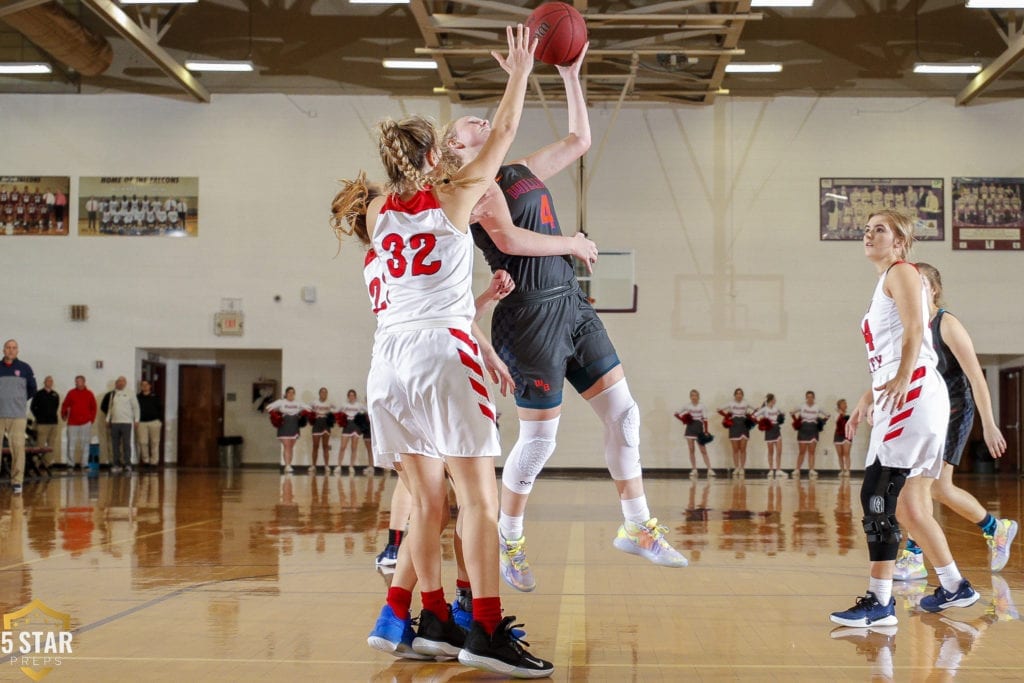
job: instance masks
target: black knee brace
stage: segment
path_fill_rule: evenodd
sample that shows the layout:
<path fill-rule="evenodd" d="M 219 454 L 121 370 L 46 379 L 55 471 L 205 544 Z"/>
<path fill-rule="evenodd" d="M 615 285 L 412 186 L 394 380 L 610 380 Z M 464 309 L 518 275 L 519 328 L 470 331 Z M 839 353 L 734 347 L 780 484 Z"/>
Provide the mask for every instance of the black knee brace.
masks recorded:
<path fill-rule="evenodd" d="M 866 534 L 871 561 L 891 561 L 896 559 L 901 539 L 901 531 L 895 515 L 898 496 L 904 485 L 909 469 L 884 467 L 877 461 L 865 470 L 861 493 L 861 498 L 864 514 L 862 522 Z"/>

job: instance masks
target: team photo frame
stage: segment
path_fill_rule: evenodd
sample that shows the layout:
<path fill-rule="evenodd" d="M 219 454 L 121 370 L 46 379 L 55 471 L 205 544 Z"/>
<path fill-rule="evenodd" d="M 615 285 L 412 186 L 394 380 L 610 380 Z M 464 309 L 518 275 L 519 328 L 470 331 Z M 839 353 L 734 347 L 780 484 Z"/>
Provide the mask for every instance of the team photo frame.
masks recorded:
<path fill-rule="evenodd" d="M 1 175 L 0 180 L 0 236 L 67 236 L 69 232 L 70 176 L 49 176 Z"/>
<path fill-rule="evenodd" d="M 915 222 L 915 239 L 927 241 L 941 241 L 945 239 L 945 203 L 943 178 L 819 178 L 819 239 L 823 241 L 857 241 L 862 238 L 863 228 L 872 212 L 884 209 L 890 209 L 908 214 Z"/>
<path fill-rule="evenodd" d="M 1024 194 L 1024 178 L 954 177 L 952 181 L 952 250 L 1015 250 L 1021 250 L 1024 227 L 1024 212 L 1021 207 Z"/>
<path fill-rule="evenodd" d="M 78 205 L 78 235 L 83 236 L 198 237 L 198 177 L 176 177 L 172 176 L 152 177 L 101 176 L 79 178 Z"/>

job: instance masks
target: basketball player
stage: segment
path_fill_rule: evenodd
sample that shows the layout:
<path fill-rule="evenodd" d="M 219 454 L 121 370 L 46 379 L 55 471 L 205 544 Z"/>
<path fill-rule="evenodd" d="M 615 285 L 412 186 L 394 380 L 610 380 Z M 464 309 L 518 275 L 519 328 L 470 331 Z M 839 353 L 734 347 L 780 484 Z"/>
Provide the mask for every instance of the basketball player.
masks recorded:
<path fill-rule="evenodd" d="M 744 401 L 744 391 L 740 388 L 735 388 L 733 396 L 733 401 L 727 404 L 718 411 L 729 423 L 728 429 L 734 467 L 732 473 L 732 477 L 744 477 L 747 447 L 749 440 L 749 432 L 751 428 L 747 421 L 755 412 L 754 408 Z"/>
<path fill-rule="evenodd" d="M 786 478 L 786 474 L 781 470 L 781 424 L 784 420 L 782 412 L 776 405 L 776 398 L 773 393 L 768 393 L 763 404 L 754 414 L 754 418 L 760 421 L 765 421 L 765 441 L 767 449 L 768 471 L 767 478 L 770 480 Z"/>
<path fill-rule="evenodd" d="M 409 646 L 423 655 L 456 657 L 465 665 L 518 676 L 539 677 L 550 675 L 554 666 L 529 654 L 512 631 L 515 618 L 501 616 L 493 458 L 500 453 L 493 405 L 484 383 L 484 368 L 505 393 L 512 385 L 511 375 L 473 322 L 474 304 L 471 291 L 473 246 L 469 234 L 469 216 L 508 151 L 518 125 L 536 43 L 529 39 L 529 29 L 507 29 L 509 54 L 495 57 L 510 78 L 496 115 L 493 133 L 476 161 L 456 171 L 435 168 L 440 160 L 439 138 L 433 126 L 422 117 L 380 123 L 379 149 L 392 193 L 366 203 L 366 194 L 334 203 L 334 217 L 347 220 L 352 231 L 371 227 L 373 247 L 387 269 L 387 317 L 379 320 L 367 391 L 377 464 L 383 465 L 399 456 L 414 502 L 409 535 L 402 546 L 410 555 L 424 601 L 417 632 Z M 462 526 L 466 562 L 473 594 L 473 624 L 468 636 L 455 625 L 441 585 L 439 527 L 447 502 L 445 464 L 451 469 L 463 513 Z M 411 630 L 409 614 L 411 591 L 393 585 L 368 643 L 390 653 L 406 643 Z"/>
<path fill-rule="evenodd" d="M 852 440 L 858 426 L 872 410 L 873 424 L 861 492 L 864 525 L 871 563 L 868 590 L 849 610 L 831 613 L 832 622 L 845 626 L 891 626 L 897 623 L 892 592 L 893 573 L 904 524 L 930 556 L 941 584 L 932 595 L 922 597 L 920 607 L 933 613 L 952 606 L 967 607 L 981 597 L 961 575 L 951 554 L 943 531 L 932 515 L 931 487 L 941 470 L 949 403 L 948 393 L 936 367 L 937 360 L 928 326 L 928 295 L 919 272 L 904 260 L 913 244 L 913 221 L 905 215 L 886 210 L 870 215 L 864 234 L 865 253 L 880 275 L 862 327 L 868 357 L 872 388 L 861 397 L 847 424 L 847 434 Z"/>
<path fill-rule="evenodd" d="M 818 437 L 824 423 L 830 416 L 815 405 L 816 398 L 814 391 L 806 391 L 805 396 L 805 403 L 790 414 L 799 421 L 798 436 L 798 455 L 796 465 L 792 473 L 793 479 L 799 479 L 801 475 L 801 470 L 806 456 L 808 464 L 808 474 L 811 479 L 817 479 L 815 465 L 816 449 L 818 441 Z"/>
<path fill-rule="evenodd" d="M 578 73 L 586 53 L 586 45 L 572 66 L 557 67 L 565 85 L 569 110 L 569 132 L 566 137 L 500 169 L 496 183 L 474 211 L 473 236 L 492 269 L 506 269 L 515 281 L 516 291 L 499 303 L 492 318 L 492 334 L 498 351 L 517 381 L 515 397 L 520 424 L 519 438 L 503 465 L 500 529 L 502 576 L 509 585 L 521 591 L 531 591 L 537 586 L 526 557 L 523 527 L 525 509 L 534 481 L 554 451 L 565 379 L 588 401 L 604 425 L 605 460 L 617 488 L 624 520 L 613 543 L 618 548 L 666 566 L 686 566 L 687 560 L 664 540 L 664 529 L 650 513 L 644 492 L 639 453 L 639 410 L 630 393 L 618 356 L 599 318 L 579 287 L 570 259 L 559 256 L 522 256 L 524 252 L 510 245 L 509 232 L 517 226 L 533 232 L 534 242 L 544 236 L 561 235 L 552 197 L 544 182 L 586 153 L 590 144 L 589 121 Z M 464 163 L 473 163 L 494 135 L 486 120 L 465 116 L 452 123 L 445 135 L 446 149 Z"/>
<path fill-rule="evenodd" d="M 708 432 L 706 408 L 700 402 L 700 394 L 695 388 L 689 392 L 690 403 L 674 415 L 686 424 L 684 436 L 687 444 L 691 466 L 690 478 L 699 478 L 695 452 L 698 447 L 703 458 L 706 470 L 706 478 L 711 479 L 715 477 L 713 469 L 710 464 L 705 443 L 698 443 L 698 439 Z"/>
<path fill-rule="evenodd" d="M 286 387 L 284 398 L 276 400 L 265 407 L 266 412 L 276 411 L 282 416 L 281 423 L 277 431 L 277 437 L 284 449 L 284 472 L 290 475 L 293 471 L 292 463 L 295 443 L 299 436 L 300 428 L 300 419 L 303 412 L 307 412 L 312 409 L 306 404 L 295 400 L 295 389 L 291 387 Z"/>
<path fill-rule="evenodd" d="M 947 387 L 951 406 L 944 450 L 941 474 L 932 489 L 932 497 L 941 502 L 965 519 L 974 523 L 980 528 L 990 550 L 990 570 L 997 573 L 1007 565 L 1013 540 L 1019 527 L 1016 521 L 994 518 L 972 494 L 956 486 L 952 481 L 953 471 L 960 464 L 961 455 L 973 425 L 976 404 L 981 418 L 985 443 L 994 459 L 1001 457 L 1006 449 L 1006 442 L 995 421 L 988 387 L 976 356 L 971 338 L 960 321 L 941 307 L 943 291 L 940 272 L 929 264 L 920 263 L 916 265 L 928 282 L 931 295 L 929 312 L 931 319 L 930 328 L 939 359 L 938 366 Z M 908 538 L 906 547 L 897 559 L 894 577 L 897 581 L 927 578 L 922 551 L 912 538 Z"/>

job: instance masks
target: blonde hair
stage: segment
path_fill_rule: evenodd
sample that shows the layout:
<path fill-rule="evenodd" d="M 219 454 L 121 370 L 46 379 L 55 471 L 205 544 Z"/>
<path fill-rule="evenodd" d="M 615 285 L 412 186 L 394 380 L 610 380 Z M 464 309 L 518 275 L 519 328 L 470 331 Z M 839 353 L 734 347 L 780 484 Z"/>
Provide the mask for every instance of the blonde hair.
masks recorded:
<path fill-rule="evenodd" d="M 915 264 L 921 275 L 926 278 L 932 297 L 933 304 L 938 308 L 942 307 L 944 303 L 942 296 L 943 292 L 943 287 L 940 273 L 937 268 L 927 263 L 920 262 Z"/>
<path fill-rule="evenodd" d="M 907 259 L 914 242 L 914 221 L 908 216 L 900 212 L 888 209 L 873 211 L 868 220 L 877 216 L 883 218 L 888 226 L 893 232 L 895 237 L 902 239 L 904 243 L 901 253 L 897 253 L 900 259 Z"/>
<path fill-rule="evenodd" d="M 332 200 L 330 225 L 339 243 L 339 251 L 344 236 L 356 236 L 362 244 L 367 245 L 371 243 L 366 217 L 368 206 L 375 198 L 382 195 L 382 190 L 379 185 L 367 181 L 365 172 L 361 171 L 355 180 L 341 180 L 342 188 Z"/>

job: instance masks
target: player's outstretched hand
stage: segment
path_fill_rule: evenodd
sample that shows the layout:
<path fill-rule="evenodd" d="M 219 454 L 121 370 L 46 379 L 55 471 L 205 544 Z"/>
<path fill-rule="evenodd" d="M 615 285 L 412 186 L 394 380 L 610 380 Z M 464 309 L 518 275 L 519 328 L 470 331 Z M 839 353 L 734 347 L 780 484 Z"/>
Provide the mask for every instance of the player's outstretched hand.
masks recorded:
<path fill-rule="evenodd" d="M 503 69 L 510 75 L 517 73 L 531 73 L 533 66 L 535 49 L 538 41 L 530 38 L 530 29 L 519 23 L 514 29 L 510 26 L 506 27 L 508 46 L 508 55 L 504 56 L 495 51 L 490 52 Z"/>
<path fill-rule="evenodd" d="M 584 45 L 579 55 L 571 64 L 564 66 L 560 65 L 556 65 L 556 68 L 560 75 L 564 78 L 568 76 L 578 78 L 582 64 L 583 64 L 590 44 L 588 40 Z"/>
<path fill-rule="evenodd" d="M 492 382 L 499 385 L 499 390 L 502 396 L 506 396 L 515 389 L 515 384 L 506 365 L 497 354 L 492 345 L 482 340 L 478 339 L 481 356 L 489 374 Z"/>
<path fill-rule="evenodd" d="M 593 273 L 592 265 L 597 261 L 599 251 L 595 242 L 589 239 L 584 231 L 580 231 L 574 236 L 572 246 L 572 255 L 576 258 L 582 261 L 586 265 L 588 273 Z"/>
<path fill-rule="evenodd" d="M 1007 447 L 1006 441 L 1001 432 L 994 424 L 983 430 L 984 439 L 993 458 L 999 458 L 1003 456 Z"/>

